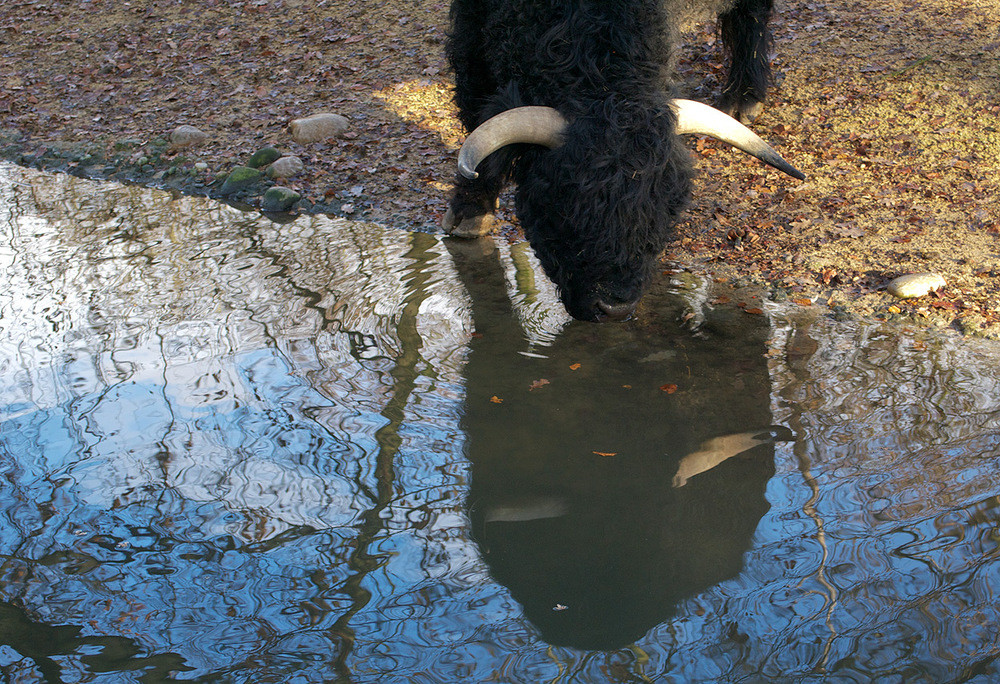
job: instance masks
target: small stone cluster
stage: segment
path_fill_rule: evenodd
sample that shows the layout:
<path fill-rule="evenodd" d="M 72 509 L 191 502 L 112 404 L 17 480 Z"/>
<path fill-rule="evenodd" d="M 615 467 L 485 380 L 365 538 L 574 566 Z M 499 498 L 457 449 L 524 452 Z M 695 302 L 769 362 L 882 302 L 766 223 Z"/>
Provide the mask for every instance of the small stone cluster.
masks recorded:
<path fill-rule="evenodd" d="M 252 201 L 259 195 L 261 211 L 269 213 L 285 213 L 293 211 L 302 200 L 300 193 L 283 183 L 287 180 L 305 173 L 305 165 L 301 158 L 295 155 L 283 153 L 275 147 L 265 147 L 253 154 L 246 162 L 217 177 L 215 183 L 222 182 L 217 192 L 222 197 Z M 292 140 L 299 145 L 306 145 L 341 136 L 349 129 L 349 122 L 347 118 L 337 114 L 324 112 L 291 121 L 288 127 Z M 175 154 L 208 142 L 210 135 L 194 126 L 186 124 L 175 127 L 169 134 L 169 151 Z M 194 167 L 197 171 L 206 172 L 209 168 L 203 163 L 195 163 Z"/>

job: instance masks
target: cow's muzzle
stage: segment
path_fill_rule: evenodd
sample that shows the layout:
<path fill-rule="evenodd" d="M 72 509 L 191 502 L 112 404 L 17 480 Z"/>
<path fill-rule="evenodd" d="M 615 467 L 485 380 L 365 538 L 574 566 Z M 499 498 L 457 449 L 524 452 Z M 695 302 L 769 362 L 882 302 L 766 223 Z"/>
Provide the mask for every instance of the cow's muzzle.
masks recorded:
<path fill-rule="evenodd" d="M 595 309 L 599 312 L 596 319 L 600 322 L 608 320 L 613 321 L 620 321 L 627 320 L 634 312 L 638 302 L 633 302 L 610 304 L 598 298 L 595 303 Z"/>

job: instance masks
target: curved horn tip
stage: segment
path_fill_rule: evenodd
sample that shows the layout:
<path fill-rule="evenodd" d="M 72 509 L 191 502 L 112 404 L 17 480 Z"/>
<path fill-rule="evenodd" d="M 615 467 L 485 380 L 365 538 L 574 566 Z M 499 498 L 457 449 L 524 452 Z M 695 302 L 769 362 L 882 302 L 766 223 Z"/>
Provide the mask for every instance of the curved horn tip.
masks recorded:
<path fill-rule="evenodd" d="M 698 134 L 707 135 L 727 143 L 749 154 L 799 180 L 805 180 L 805 175 L 793 167 L 759 136 L 743 124 L 727 114 L 711 106 L 695 101 L 683 99 L 673 99 L 671 103 L 676 113 L 677 119 L 676 129 L 678 134 Z"/>
<path fill-rule="evenodd" d="M 780 163 L 771 163 L 772 166 L 792 177 L 798 180 L 805 180 L 805 174 L 782 159 Z"/>
<path fill-rule="evenodd" d="M 505 146 L 516 143 L 536 144 L 552 148 L 562 144 L 562 133 L 567 124 L 566 119 L 556 109 L 545 106 L 523 106 L 506 110 L 492 117 L 478 126 L 468 135 L 459 152 L 459 171 L 465 178 L 474 179 L 478 177 L 475 169 L 489 155 Z"/>

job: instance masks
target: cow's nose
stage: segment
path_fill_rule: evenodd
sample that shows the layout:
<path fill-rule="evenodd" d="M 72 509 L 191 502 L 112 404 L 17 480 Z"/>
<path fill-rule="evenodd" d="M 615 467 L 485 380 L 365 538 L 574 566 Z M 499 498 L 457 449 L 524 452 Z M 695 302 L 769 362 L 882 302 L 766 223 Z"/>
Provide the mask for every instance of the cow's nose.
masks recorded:
<path fill-rule="evenodd" d="M 614 320 L 618 321 L 627 319 L 634 312 L 637 302 L 630 302 L 610 304 L 599 298 L 596 302 L 597 307 L 603 314 L 599 320 Z"/>

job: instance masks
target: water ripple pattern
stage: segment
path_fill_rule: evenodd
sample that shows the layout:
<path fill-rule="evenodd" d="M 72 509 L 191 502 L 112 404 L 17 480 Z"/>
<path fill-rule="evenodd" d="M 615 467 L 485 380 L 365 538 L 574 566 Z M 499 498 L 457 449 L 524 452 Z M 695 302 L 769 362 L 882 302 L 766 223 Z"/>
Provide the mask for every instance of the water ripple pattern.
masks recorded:
<path fill-rule="evenodd" d="M 774 307 L 764 317 L 719 305 L 703 282 L 662 283 L 627 326 L 570 323 L 526 247 L 458 242 L 322 217 L 280 223 L 215 202 L 1 166 L 0 170 L 0 510 L 0 669 L 7 681 L 156 682 L 952 682 L 997 680 L 1000 560 L 1000 350 L 989 343 L 850 322 Z"/>

